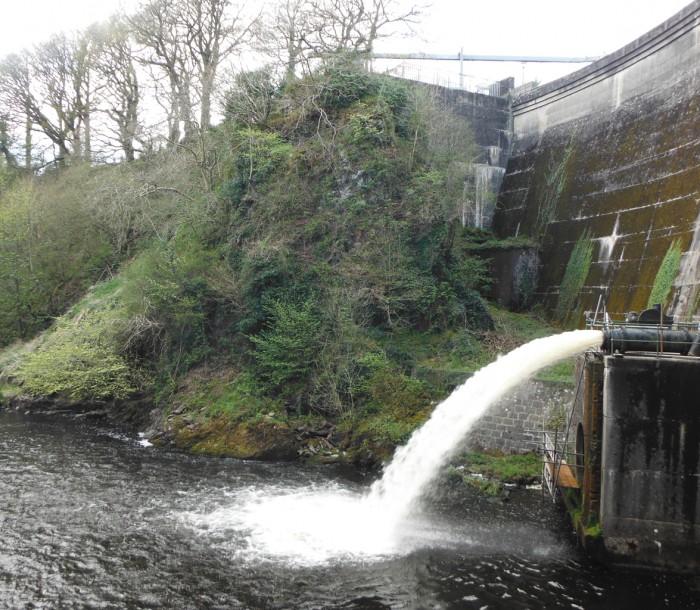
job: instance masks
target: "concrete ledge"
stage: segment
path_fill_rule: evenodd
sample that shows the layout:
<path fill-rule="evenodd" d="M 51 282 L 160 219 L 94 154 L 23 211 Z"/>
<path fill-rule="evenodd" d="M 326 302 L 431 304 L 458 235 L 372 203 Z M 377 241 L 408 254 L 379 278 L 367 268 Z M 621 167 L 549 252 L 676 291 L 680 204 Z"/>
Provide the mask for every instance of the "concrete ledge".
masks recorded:
<path fill-rule="evenodd" d="M 679 38 L 693 31 L 700 22 L 700 0 L 695 1 L 665 22 L 636 40 L 615 52 L 608 55 L 580 70 L 524 94 L 515 99 L 512 106 L 514 116 L 524 113 L 567 97 L 591 86 L 623 70 L 670 45 Z"/>

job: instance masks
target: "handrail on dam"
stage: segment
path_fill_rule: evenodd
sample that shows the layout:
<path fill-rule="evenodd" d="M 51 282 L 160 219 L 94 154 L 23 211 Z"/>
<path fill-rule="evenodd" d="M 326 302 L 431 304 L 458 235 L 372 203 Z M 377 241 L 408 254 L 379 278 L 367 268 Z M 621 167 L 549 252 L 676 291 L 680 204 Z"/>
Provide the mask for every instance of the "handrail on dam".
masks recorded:
<path fill-rule="evenodd" d="M 456 54 L 434 54 L 418 52 L 412 53 L 372 52 L 372 58 L 379 59 L 418 60 L 449 61 L 499 62 L 536 63 L 591 63 L 601 58 L 601 56 L 570 57 L 532 56 L 526 56 L 516 55 L 512 56 L 496 55 L 483 55 L 465 54 L 461 51 Z"/>
<path fill-rule="evenodd" d="M 543 483 L 542 488 L 543 495 L 546 490 L 555 502 L 559 487 L 578 489 L 580 485 L 573 473 L 567 459 L 572 457 L 575 459 L 580 455 L 566 450 L 567 438 L 560 439 L 557 429 L 553 433 L 543 429 L 543 444 L 542 448 L 543 458 L 542 479 Z"/>
<path fill-rule="evenodd" d="M 659 356 L 663 354 L 700 357 L 700 326 L 696 323 L 677 322 L 663 313 L 661 303 L 640 313 L 632 312 L 627 314 L 624 321 L 613 322 L 605 312 L 598 321 L 597 311 L 594 316 L 587 312 L 586 319 L 586 328 L 603 331 L 602 352 L 614 355 L 622 355 L 628 352 L 637 352 L 650 353 Z"/>

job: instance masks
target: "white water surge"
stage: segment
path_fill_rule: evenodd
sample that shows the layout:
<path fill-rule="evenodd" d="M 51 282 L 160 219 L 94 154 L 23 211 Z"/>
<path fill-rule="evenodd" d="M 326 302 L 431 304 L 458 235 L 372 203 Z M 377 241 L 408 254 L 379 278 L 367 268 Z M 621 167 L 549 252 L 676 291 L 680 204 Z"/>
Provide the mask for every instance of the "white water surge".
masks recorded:
<path fill-rule="evenodd" d="M 495 401 L 543 368 L 602 343 L 602 332 L 577 330 L 536 340 L 518 348 L 478 371 L 435 409 L 430 419 L 414 433 L 407 444 L 400 448 L 380 479 L 364 495 L 337 488 L 254 489 L 246 496 L 206 514 L 190 513 L 183 515 L 186 522 L 202 531 L 227 537 L 227 531 L 246 537 L 244 554 L 259 559 L 283 558 L 288 562 L 307 565 L 337 559 L 365 560 L 374 557 L 406 553 L 420 546 L 445 545 L 452 533 L 422 522 L 413 513 L 421 497 L 446 463 L 460 448 L 471 426 Z"/>
<path fill-rule="evenodd" d="M 532 376 L 539 370 L 585 350 L 602 344 L 603 336 L 600 330 L 577 330 L 535 340 L 514 350 L 478 371 L 436 408 L 429 420 L 413 434 L 406 445 L 398 449 L 382 478 L 372 486 L 368 501 L 376 503 L 378 509 L 396 523 L 409 514 L 417 501 L 446 462 L 458 449 L 473 423 L 495 402 L 508 392 Z"/>

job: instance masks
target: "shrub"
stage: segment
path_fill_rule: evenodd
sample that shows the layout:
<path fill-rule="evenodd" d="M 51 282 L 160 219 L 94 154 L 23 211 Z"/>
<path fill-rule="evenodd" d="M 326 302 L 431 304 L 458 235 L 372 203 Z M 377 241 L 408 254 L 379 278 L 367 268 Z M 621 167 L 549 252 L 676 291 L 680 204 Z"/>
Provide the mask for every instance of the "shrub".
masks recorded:
<path fill-rule="evenodd" d="M 277 90 L 270 69 L 263 68 L 256 70 L 244 72 L 235 75 L 232 87 L 226 95 L 225 108 L 226 118 L 232 122 L 247 125 L 263 125 L 269 117 Z"/>
<path fill-rule="evenodd" d="M 175 250 L 175 244 L 165 244 L 158 242 L 142 253 L 124 270 L 124 302 L 129 318 L 143 320 L 141 327 L 143 331 L 133 342 L 139 356 L 145 356 L 149 353 L 174 359 L 172 363 L 175 369 L 195 363 L 206 351 L 207 306 L 212 302 L 213 292 L 206 279 L 201 266 L 207 264 L 207 258 L 199 251 L 196 256 L 186 252 L 180 253 Z"/>
<path fill-rule="evenodd" d="M 315 367 L 318 359 L 321 337 L 321 322 L 310 299 L 299 305 L 281 301 L 271 301 L 266 308 L 269 320 L 265 328 L 259 334 L 249 337 L 256 347 L 253 355 L 262 376 L 270 383 L 273 388 L 287 394 L 298 389 L 298 384 L 305 381 Z"/>
<path fill-rule="evenodd" d="M 268 180 L 275 170 L 285 163 L 291 156 L 293 148 L 289 143 L 285 142 L 279 134 L 271 132 L 266 132 L 251 128 L 238 131 L 237 137 L 239 149 L 235 164 L 241 178 L 245 179 L 248 183 L 261 184 Z"/>
<path fill-rule="evenodd" d="M 378 79 L 365 70 L 362 64 L 362 58 L 354 54 L 336 55 L 323 66 L 321 73 L 316 76 L 319 89 L 320 105 L 328 110 L 346 108 L 356 101 L 374 93 L 378 90 Z"/>
<path fill-rule="evenodd" d="M 16 376 L 23 380 L 23 389 L 35 396 L 64 396 L 76 401 L 87 401 L 95 399 L 118 399 L 125 398 L 140 388 L 143 380 L 139 373 L 130 367 L 123 355 L 118 352 L 119 343 L 117 338 L 124 323 L 124 312 L 117 306 L 114 298 L 110 298 L 94 307 L 84 307 L 74 318 L 62 317 L 56 322 L 54 330 L 43 345 L 27 356 L 16 372 Z"/>

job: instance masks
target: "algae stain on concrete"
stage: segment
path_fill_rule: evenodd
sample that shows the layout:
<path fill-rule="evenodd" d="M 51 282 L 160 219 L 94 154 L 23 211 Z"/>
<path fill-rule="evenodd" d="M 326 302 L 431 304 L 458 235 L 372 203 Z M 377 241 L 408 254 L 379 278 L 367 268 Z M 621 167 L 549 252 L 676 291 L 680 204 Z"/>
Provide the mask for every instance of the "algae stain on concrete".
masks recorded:
<path fill-rule="evenodd" d="M 651 307 L 655 304 L 659 303 L 666 304 L 671 291 L 678 268 L 681 257 L 681 247 L 678 240 L 674 239 L 668 249 L 657 272 L 648 300 L 647 307 Z"/>
<path fill-rule="evenodd" d="M 593 245 L 590 229 L 586 228 L 579 238 L 572 251 L 561 282 L 555 312 L 555 316 L 558 321 L 565 322 L 578 317 L 578 298 L 589 272 L 592 261 Z"/>

